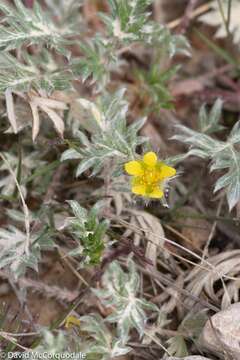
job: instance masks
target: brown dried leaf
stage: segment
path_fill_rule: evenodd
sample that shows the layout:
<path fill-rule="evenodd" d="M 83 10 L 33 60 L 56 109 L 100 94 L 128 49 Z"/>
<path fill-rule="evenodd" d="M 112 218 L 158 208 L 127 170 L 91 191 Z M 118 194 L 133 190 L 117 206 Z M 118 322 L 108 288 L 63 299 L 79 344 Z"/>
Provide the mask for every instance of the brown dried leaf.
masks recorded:
<path fill-rule="evenodd" d="M 140 226 L 142 231 L 146 234 L 145 235 L 149 241 L 148 241 L 145 254 L 147 258 L 151 260 L 155 267 L 157 262 L 157 257 L 159 250 L 159 246 L 163 247 L 164 243 L 164 239 L 165 235 L 160 220 L 156 217 L 144 211 L 134 211 L 135 217 L 136 215 L 136 220 Z"/>
<path fill-rule="evenodd" d="M 32 111 L 33 118 L 33 122 L 32 137 L 34 142 L 39 132 L 40 124 L 40 120 L 39 115 L 38 108 L 40 109 L 47 114 L 53 123 L 55 128 L 61 137 L 63 137 L 64 127 L 65 127 L 64 123 L 62 119 L 56 111 L 62 111 L 66 109 L 67 109 L 67 105 L 62 101 L 57 100 L 53 99 L 36 96 L 35 96 L 31 94 L 29 95 L 30 99 L 29 103 Z"/>
<path fill-rule="evenodd" d="M 240 356 L 240 303 L 233 304 L 226 310 L 221 311 L 211 317 L 211 320 L 208 320 L 203 330 L 201 340 L 203 345 L 209 350 L 218 355 L 225 353 L 231 355 L 234 359 L 239 360 Z"/>
<path fill-rule="evenodd" d="M 198 77 L 200 78 L 181 80 L 183 81 L 176 82 L 173 84 L 172 85 L 172 89 L 171 93 L 173 97 L 182 96 L 189 96 L 197 92 L 202 91 L 203 91 L 205 87 L 208 82 L 201 77 Z"/>
<path fill-rule="evenodd" d="M 33 120 L 32 131 L 32 138 L 33 142 L 34 142 L 39 132 L 40 124 L 39 114 L 37 105 L 30 101 L 29 103 L 32 111 Z"/>
<path fill-rule="evenodd" d="M 64 123 L 62 119 L 55 111 L 51 109 L 46 106 L 39 106 L 49 117 L 53 123 L 55 128 L 61 137 L 63 137 L 64 127 Z"/>
<path fill-rule="evenodd" d="M 211 225 L 207 220 L 199 218 L 187 217 L 186 218 L 182 227 L 182 234 L 186 239 L 191 241 L 184 241 L 183 245 L 187 247 L 188 249 L 192 250 L 201 249 L 206 243 L 210 234 L 211 230 Z M 194 208 L 190 207 L 191 206 L 186 206 L 181 209 L 181 212 L 186 212 L 187 214 L 191 214 L 195 212 Z M 183 221 L 181 221 L 182 225 Z"/>
<path fill-rule="evenodd" d="M 18 131 L 17 123 L 16 118 L 15 112 L 14 109 L 14 104 L 13 97 L 11 89 L 8 88 L 5 92 L 6 104 L 6 106 L 8 118 L 14 132 L 15 133 L 19 132 Z"/>
<path fill-rule="evenodd" d="M 226 251 L 215 256 L 208 258 L 207 261 L 202 263 L 203 268 L 199 267 L 194 268 L 188 275 L 185 280 L 187 284 L 187 290 L 197 297 L 204 291 L 211 300 L 215 302 L 219 302 L 219 297 L 222 301 L 222 307 L 228 305 L 231 300 L 231 293 L 234 299 L 234 293 L 233 289 L 229 295 L 228 289 L 232 286 L 240 287 L 239 286 L 235 279 L 228 280 L 228 284 L 224 286 L 224 294 L 217 292 L 214 286 L 217 281 L 224 279 L 224 276 L 228 276 L 235 277 L 239 276 L 240 270 L 240 250 L 233 250 L 231 251 Z"/>

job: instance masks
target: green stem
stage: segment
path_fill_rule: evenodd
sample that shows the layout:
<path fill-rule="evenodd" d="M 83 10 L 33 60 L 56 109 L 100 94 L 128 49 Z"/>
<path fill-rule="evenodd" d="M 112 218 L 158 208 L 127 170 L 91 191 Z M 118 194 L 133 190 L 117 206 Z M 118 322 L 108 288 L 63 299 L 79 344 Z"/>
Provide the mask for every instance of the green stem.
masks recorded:
<path fill-rule="evenodd" d="M 239 62 L 230 54 L 222 48 L 217 45 L 203 34 L 203 33 L 196 29 L 194 29 L 195 34 L 202 40 L 203 40 L 206 45 L 211 49 L 219 56 L 222 58 L 228 63 L 235 66 L 235 67 L 239 67 Z"/>
<path fill-rule="evenodd" d="M 228 5 L 228 18 L 226 19 L 224 12 L 223 6 L 221 0 L 217 0 L 218 5 L 221 16 L 224 23 L 225 28 L 228 36 L 229 38 L 231 35 L 231 34 L 229 30 L 229 25 L 228 20 L 230 19 L 229 14 L 230 10 L 229 12 L 229 2 Z"/>
<path fill-rule="evenodd" d="M 232 0 L 230 0 L 228 1 L 228 5 L 227 20 L 227 25 L 229 32 L 230 32 L 229 28 L 231 19 L 231 12 L 232 4 Z"/>

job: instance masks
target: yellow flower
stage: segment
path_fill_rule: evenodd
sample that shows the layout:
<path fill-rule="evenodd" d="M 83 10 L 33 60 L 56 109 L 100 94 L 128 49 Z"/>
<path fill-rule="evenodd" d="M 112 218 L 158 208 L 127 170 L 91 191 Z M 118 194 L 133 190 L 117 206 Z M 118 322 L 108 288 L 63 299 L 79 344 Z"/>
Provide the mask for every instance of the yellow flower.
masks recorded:
<path fill-rule="evenodd" d="M 68 329 L 73 328 L 71 327 L 75 326 L 79 327 L 80 325 L 80 320 L 76 317 L 72 315 L 71 315 L 67 316 L 67 317 L 65 321 L 65 327 Z"/>
<path fill-rule="evenodd" d="M 131 184 L 133 189 L 131 189 L 134 194 L 141 195 L 150 198 L 162 198 L 164 194 L 164 184 L 166 183 L 167 179 L 172 177 L 176 174 L 176 170 L 172 167 L 168 166 L 163 162 L 158 160 L 157 155 L 153 152 L 149 152 L 144 155 L 142 160 L 137 160 L 131 161 L 125 164 L 125 170 L 128 174 L 133 176 Z"/>

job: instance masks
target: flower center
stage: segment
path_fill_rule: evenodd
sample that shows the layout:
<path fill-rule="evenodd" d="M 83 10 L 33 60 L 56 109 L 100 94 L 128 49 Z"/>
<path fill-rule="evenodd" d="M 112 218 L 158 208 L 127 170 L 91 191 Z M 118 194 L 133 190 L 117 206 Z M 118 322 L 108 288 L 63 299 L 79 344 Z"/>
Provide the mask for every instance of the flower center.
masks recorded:
<path fill-rule="evenodd" d="M 147 192 L 152 192 L 154 188 L 158 186 L 159 181 L 157 172 L 154 170 L 150 170 L 150 171 L 146 169 L 144 172 L 144 173 L 141 178 L 141 184 L 146 186 L 147 188 Z"/>

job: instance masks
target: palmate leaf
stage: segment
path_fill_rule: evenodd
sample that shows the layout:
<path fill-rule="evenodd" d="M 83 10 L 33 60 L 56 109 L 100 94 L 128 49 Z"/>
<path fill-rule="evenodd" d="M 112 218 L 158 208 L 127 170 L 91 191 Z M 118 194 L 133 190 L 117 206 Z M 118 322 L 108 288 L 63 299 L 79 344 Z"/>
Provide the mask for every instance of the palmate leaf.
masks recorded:
<path fill-rule="evenodd" d="M 111 35 L 115 36 L 122 40 L 127 41 L 134 41 L 139 40 L 141 34 L 141 30 L 147 21 L 150 14 L 147 11 L 147 6 L 151 4 L 152 0 L 135 0 L 131 1 L 121 0 L 110 0 L 109 3 L 111 7 L 111 16 L 101 15 L 106 24 Z"/>
<path fill-rule="evenodd" d="M 240 157 L 238 157 L 238 164 L 235 165 L 237 166 L 232 167 L 232 164 L 227 174 L 224 175 L 217 180 L 214 191 L 216 192 L 217 191 L 223 188 L 227 188 L 227 197 L 230 209 L 231 209 L 237 204 L 240 199 Z"/>
<path fill-rule="evenodd" d="M 210 158 L 214 155 L 216 148 L 215 149 L 216 144 L 216 140 L 213 139 L 209 136 L 191 129 L 182 125 L 177 125 L 176 128 L 179 133 L 179 134 L 173 136 L 172 139 L 180 141 L 190 146 L 190 148 L 188 152 L 188 156 L 193 155 L 203 158 Z"/>
<path fill-rule="evenodd" d="M 200 132 L 195 131 L 184 126 L 176 126 L 180 133 L 180 134 L 174 136 L 173 138 L 189 145 L 190 147 L 187 156 L 196 156 L 202 158 L 211 160 L 211 171 L 222 170 L 226 170 L 227 172 L 217 180 L 214 190 L 215 192 L 221 189 L 225 189 L 226 191 L 228 204 L 231 211 L 240 200 L 240 152 L 237 150 L 240 142 L 240 122 L 237 122 L 233 128 L 226 142 L 220 141 Z M 208 122 L 209 126 L 205 126 L 207 123 L 205 119 L 201 126 L 211 132 L 219 130 L 219 126 L 216 121 Z M 219 109 L 216 109 L 216 103 L 215 106 L 210 114 L 210 117 L 217 113 L 216 118 L 219 118 Z"/>
<path fill-rule="evenodd" d="M 36 44 L 38 45 L 42 43 L 55 48 L 61 52 L 65 52 L 63 46 L 66 42 L 63 36 L 68 36 L 72 34 L 70 28 L 66 26 L 65 28 L 59 29 L 48 16 L 47 12 L 43 12 L 37 1 L 34 1 L 34 8 L 32 9 L 26 8 L 20 0 L 14 0 L 15 7 L 7 5 L 5 2 L 1 2 L 0 6 L 0 10 L 6 16 L 0 27 L 0 50 L 12 50 L 18 48 L 24 44 L 29 45 Z"/>
<path fill-rule="evenodd" d="M 113 160 L 116 165 L 134 157 L 136 147 L 146 141 L 146 139 L 138 136 L 137 134 L 140 128 L 144 125 L 145 119 L 141 119 L 128 126 L 126 116 L 127 118 L 128 105 L 124 98 L 125 89 L 121 89 L 114 94 L 106 94 L 98 99 L 96 104 L 95 104 L 81 100 L 84 108 L 87 103 L 89 112 L 88 117 L 91 123 L 95 124 L 95 132 L 92 136 L 90 142 L 82 132 L 78 131 L 76 135 L 83 146 L 71 151 L 64 152 L 61 158 L 62 161 L 66 159 L 75 158 L 81 158 L 82 160 L 78 166 L 76 174 L 79 176 L 85 171 L 91 168 L 93 169 L 92 176 L 98 174 L 102 169 L 107 160 Z"/>
<path fill-rule="evenodd" d="M 30 56 L 26 53 L 23 53 L 24 63 L 19 61 L 8 52 L 2 53 L 0 55 L 0 93 L 4 93 L 8 89 L 20 91 L 28 91 L 32 88 L 37 90 L 41 89 L 45 90 L 49 93 L 55 90 L 62 90 L 71 88 L 70 80 L 73 78 L 70 73 L 64 70 L 55 68 L 54 63 L 49 53 L 44 51 L 41 56 L 35 57 Z"/>
<path fill-rule="evenodd" d="M 124 272 L 117 261 L 113 261 L 103 276 L 103 289 L 93 289 L 94 293 L 98 296 L 100 300 L 104 305 L 113 309 L 112 314 L 108 316 L 106 320 L 113 323 L 117 323 L 118 335 L 123 342 L 126 342 L 130 331 L 133 327 L 137 330 L 140 336 L 143 336 L 147 319 L 147 316 L 144 310 L 158 311 L 158 308 L 153 304 L 148 302 L 144 299 L 138 298 L 138 293 L 140 285 L 140 278 L 132 261 L 129 262 L 129 273 Z"/>
<path fill-rule="evenodd" d="M 94 354 L 98 356 L 97 359 L 102 360 L 108 360 L 118 356 L 126 354 L 130 352 L 131 348 L 127 347 L 124 342 L 114 336 L 114 334 L 109 330 L 104 321 L 99 314 L 90 314 L 92 315 L 82 316 L 81 319 L 81 330 L 87 333 L 87 334 L 92 339 L 87 343 L 86 351 L 87 357 L 91 358 Z"/>
<path fill-rule="evenodd" d="M 3 268 L 8 267 L 12 273 L 15 279 L 17 278 L 25 273 L 27 266 L 37 271 L 38 267 L 37 266 L 39 261 L 41 257 L 40 254 L 41 250 L 48 249 L 54 246 L 50 233 L 45 229 L 41 233 L 35 234 L 30 238 L 30 245 L 28 253 L 26 250 L 26 234 L 14 226 L 10 225 L 9 224 L 8 228 L 0 228 L 0 269 Z"/>
<path fill-rule="evenodd" d="M 0 56 L 0 93 L 5 92 L 8 88 L 12 89 L 21 90 L 28 90 L 31 83 L 40 80 L 41 76 L 39 71 L 36 71 L 36 68 L 32 66 L 28 66 L 21 63 L 15 58 L 11 55 L 7 53 L 2 53 Z"/>
<path fill-rule="evenodd" d="M 176 53 L 184 53 L 189 55 L 189 45 L 185 37 L 172 35 L 166 27 L 156 22 L 150 20 L 149 6 L 154 1 L 150 0 L 109 0 L 110 9 L 110 13 L 100 13 L 100 16 L 106 26 L 106 35 L 104 36 L 97 34 L 92 38 L 80 44 L 80 49 L 83 54 L 82 58 L 76 58 L 71 61 L 71 68 L 75 76 L 80 76 L 84 82 L 87 78 L 93 84 L 94 82 L 97 92 L 105 89 L 108 82 L 109 82 L 112 70 L 117 72 L 123 61 L 120 56 L 122 48 L 132 44 L 141 43 L 146 46 L 158 48 L 160 51 L 172 56 Z"/>
<path fill-rule="evenodd" d="M 210 134 L 224 129 L 225 128 L 221 125 L 219 123 L 222 111 L 222 105 L 223 103 L 221 99 L 217 99 L 212 108 L 209 114 L 207 111 L 205 105 L 202 106 L 199 112 L 199 117 L 200 131 L 206 134 Z"/>
<path fill-rule="evenodd" d="M 182 357 L 189 355 L 184 337 L 181 335 L 177 335 L 167 340 L 168 345 L 169 343 L 168 349 L 167 349 L 170 354 L 173 355 L 177 356 Z"/>
<path fill-rule="evenodd" d="M 219 156 L 215 155 L 211 170 L 228 169 L 228 172 L 217 180 L 214 191 L 217 191 L 223 188 L 227 188 L 227 198 L 230 210 L 240 201 L 240 152 L 237 151 L 235 146 L 240 143 L 240 122 L 237 122 L 232 131 L 225 146 L 222 150 Z"/>
<path fill-rule="evenodd" d="M 95 84 L 96 88 L 96 91 L 101 91 L 110 80 L 111 71 L 118 68 L 117 67 L 120 63 L 116 55 L 116 51 L 114 46 L 111 40 L 102 37 L 97 35 L 94 38 L 87 42 L 80 44 L 80 49 L 83 54 L 82 58 L 77 58 L 73 59 L 70 65 L 73 72 L 75 76 L 81 76 L 82 81 L 85 82 L 89 78 L 91 84 Z"/>
<path fill-rule="evenodd" d="M 110 15 L 100 14 L 107 27 L 109 38 L 117 38 L 118 42 L 124 45 L 136 42 L 140 42 L 145 44 L 145 46 L 156 46 L 167 51 L 171 57 L 177 52 L 181 52 L 189 55 L 189 45 L 183 36 L 179 36 L 171 35 L 170 31 L 164 26 L 156 22 L 150 20 L 150 15 L 149 6 L 154 2 L 151 0 L 134 0 L 130 1 L 126 0 L 109 0 L 111 11 Z"/>
<path fill-rule="evenodd" d="M 52 355 L 57 354 L 60 356 L 62 352 L 67 350 L 67 343 L 64 332 L 62 331 L 58 331 L 57 335 L 52 333 L 51 331 L 44 329 L 42 332 L 43 337 L 40 344 L 36 347 L 32 353 L 28 353 L 30 359 L 34 359 L 38 353 L 41 358 L 40 354 L 44 354 L 46 355 L 47 353 Z"/>

